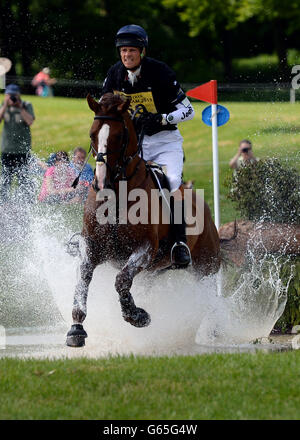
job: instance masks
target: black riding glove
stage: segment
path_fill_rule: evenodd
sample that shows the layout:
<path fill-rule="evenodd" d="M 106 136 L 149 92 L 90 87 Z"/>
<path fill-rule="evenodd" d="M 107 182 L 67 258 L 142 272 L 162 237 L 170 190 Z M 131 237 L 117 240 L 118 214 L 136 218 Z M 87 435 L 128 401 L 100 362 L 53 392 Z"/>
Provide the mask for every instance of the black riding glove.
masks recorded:
<path fill-rule="evenodd" d="M 161 114 L 147 113 L 142 119 L 142 125 L 144 129 L 144 134 L 151 136 L 161 131 L 162 125 L 162 116 Z"/>

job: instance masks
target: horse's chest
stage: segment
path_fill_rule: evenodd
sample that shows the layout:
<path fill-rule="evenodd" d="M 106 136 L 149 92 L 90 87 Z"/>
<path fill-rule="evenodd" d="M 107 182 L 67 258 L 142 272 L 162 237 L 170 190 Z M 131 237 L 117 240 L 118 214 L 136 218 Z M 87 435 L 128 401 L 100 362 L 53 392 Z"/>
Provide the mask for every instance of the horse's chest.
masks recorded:
<path fill-rule="evenodd" d="M 116 225 L 111 232 L 107 238 L 106 245 L 109 257 L 114 260 L 118 261 L 123 260 L 127 260 L 134 251 L 139 245 L 141 241 L 141 235 L 137 233 L 137 227 L 133 228 L 128 228 L 127 224 L 125 228 L 123 225 Z"/>

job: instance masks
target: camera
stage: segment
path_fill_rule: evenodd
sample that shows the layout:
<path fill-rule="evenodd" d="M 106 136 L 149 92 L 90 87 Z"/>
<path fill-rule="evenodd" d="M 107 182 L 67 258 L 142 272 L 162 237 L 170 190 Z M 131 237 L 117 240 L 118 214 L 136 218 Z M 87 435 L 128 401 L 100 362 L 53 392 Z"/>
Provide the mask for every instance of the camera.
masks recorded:
<path fill-rule="evenodd" d="M 17 102 L 17 98 L 16 95 L 12 94 L 11 93 L 10 98 L 13 103 L 16 103 Z"/>
<path fill-rule="evenodd" d="M 243 148 L 241 151 L 244 153 L 248 153 L 250 149 L 251 148 Z"/>

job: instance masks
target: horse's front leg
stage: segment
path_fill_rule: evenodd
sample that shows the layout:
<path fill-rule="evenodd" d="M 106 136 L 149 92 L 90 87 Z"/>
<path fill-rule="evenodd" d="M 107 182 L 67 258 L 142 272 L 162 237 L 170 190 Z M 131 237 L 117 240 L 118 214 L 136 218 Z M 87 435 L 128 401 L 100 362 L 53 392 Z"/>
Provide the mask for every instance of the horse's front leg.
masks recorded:
<path fill-rule="evenodd" d="M 150 315 L 143 309 L 136 307 L 130 291 L 133 282 L 133 278 L 140 272 L 148 267 L 155 253 L 150 245 L 136 249 L 134 253 L 130 257 L 127 263 L 119 273 L 116 278 L 115 287 L 118 293 L 124 320 L 137 327 L 145 327 L 149 325 L 151 321 Z"/>
<path fill-rule="evenodd" d="M 87 336 L 82 324 L 86 317 L 87 311 L 87 303 L 88 289 L 93 276 L 93 272 L 96 266 L 97 265 L 87 258 L 80 264 L 80 278 L 76 286 L 73 304 L 72 316 L 73 320 L 73 324 L 70 330 L 67 335 L 67 345 L 73 347 L 79 347 L 85 345 L 85 339 Z"/>

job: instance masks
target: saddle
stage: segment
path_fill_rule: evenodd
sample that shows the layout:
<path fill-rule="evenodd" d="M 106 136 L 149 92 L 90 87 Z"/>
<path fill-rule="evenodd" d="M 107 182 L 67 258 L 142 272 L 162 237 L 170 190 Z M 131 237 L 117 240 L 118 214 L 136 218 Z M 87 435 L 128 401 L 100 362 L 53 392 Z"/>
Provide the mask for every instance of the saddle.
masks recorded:
<path fill-rule="evenodd" d="M 157 164 L 156 163 L 151 161 L 147 161 L 146 163 L 146 167 L 147 169 L 150 173 L 153 181 L 157 189 L 161 192 L 165 189 L 169 191 L 170 193 L 170 187 L 168 179 L 162 167 Z"/>

